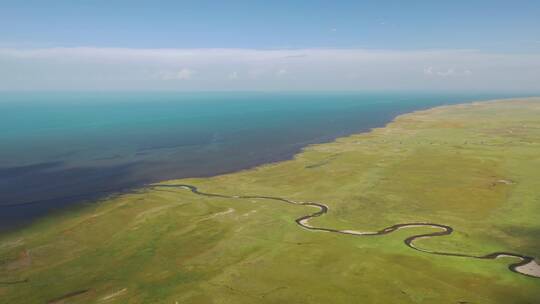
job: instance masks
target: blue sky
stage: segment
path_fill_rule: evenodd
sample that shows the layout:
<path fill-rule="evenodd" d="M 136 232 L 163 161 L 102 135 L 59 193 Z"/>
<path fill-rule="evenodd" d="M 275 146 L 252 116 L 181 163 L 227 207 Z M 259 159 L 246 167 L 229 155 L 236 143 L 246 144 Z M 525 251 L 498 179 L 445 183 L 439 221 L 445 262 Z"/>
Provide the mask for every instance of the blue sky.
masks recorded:
<path fill-rule="evenodd" d="M 38 46 L 84 46 L 150 48 L 289 48 L 324 47 L 392 49 L 447 48 L 523 51 L 540 51 L 540 1 L 461 0 L 453 1 L 412 0 L 344 1 L 125 1 L 20 1 L 0 1 L 0 35 L 4 44 Z"/>
<path fill-rule="evenodd" d="M 473 89 L 484 90 L 505 85 L 508 90 L 540 90 L 533 78 L 540 77 L 540 1 L 457 0 L 453 1 L 412 0 L 402 1 L 120 1 L 0 1 L 0 89 L 63 89 L 63 85 L 79 89 L 126 89 L 135 88 L 162 89 L 309 89 L 310 85 L 332 89 L 421 89 L 427 86 L 443 89 Z M 386 76 L 380 75 L 377 84 L 370 80 L 368 74 L 387 73 L 397 74 L 387 78 L 393 81 L 404 80 L 403 85 L 383 83 Z M 513 73 L 517 83 L 509 83 L 509 73 Z M 445 82 L 432 82 L 429 78 L 444 78 Z M 188 60 L 184 54 L 197 49 Z M 317 52 L 319 50 L 333 50 L 333 54 Z M 281 55 L 300 60 L 282 60 Z M 304 65 L 297 63 L 308 56 Z M 415 82 L 405 77 L 417 77 Z M 350 62 L 343 61 L 344 55 Z"/>

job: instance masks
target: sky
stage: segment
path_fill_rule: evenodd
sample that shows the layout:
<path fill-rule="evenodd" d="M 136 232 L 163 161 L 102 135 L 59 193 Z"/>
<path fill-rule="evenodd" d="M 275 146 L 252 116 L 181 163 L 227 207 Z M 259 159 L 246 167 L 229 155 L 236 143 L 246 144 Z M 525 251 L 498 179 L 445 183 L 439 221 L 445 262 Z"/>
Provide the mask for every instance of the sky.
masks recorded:
<path fill-rule="evenodd" d="M 475 90 L 540 91 L 540 0 L 490 1 L 476 0 L 434 1 L 430 0 L 326 1 L 203 1 L 103 1 L 99 0 L 73 1 L 0 1 L 0 90 L 315 90 Z"/>

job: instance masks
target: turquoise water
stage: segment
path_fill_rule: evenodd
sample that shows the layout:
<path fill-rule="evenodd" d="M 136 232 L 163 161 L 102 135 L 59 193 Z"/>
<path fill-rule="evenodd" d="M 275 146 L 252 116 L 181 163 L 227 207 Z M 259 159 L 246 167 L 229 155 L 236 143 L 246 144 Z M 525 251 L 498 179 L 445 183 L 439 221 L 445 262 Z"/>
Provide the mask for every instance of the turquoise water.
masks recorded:
<path fill-rule="evenodd" d="M 384 125 L 398 114 L 428 107 L 474 100 L 507 97 L 501 94 L 391 93 L 117 93 L 50 93 L 0 93 L 0 222 L 7 226 L 23 222 L 59 208 L 82 201 L 94 199 L 106 194 L 165 179 L 198 176 L 208 176 L 251 167 L 259 164 L 288 158 L 308 144 L 328 141 L 338 137 Z"/>

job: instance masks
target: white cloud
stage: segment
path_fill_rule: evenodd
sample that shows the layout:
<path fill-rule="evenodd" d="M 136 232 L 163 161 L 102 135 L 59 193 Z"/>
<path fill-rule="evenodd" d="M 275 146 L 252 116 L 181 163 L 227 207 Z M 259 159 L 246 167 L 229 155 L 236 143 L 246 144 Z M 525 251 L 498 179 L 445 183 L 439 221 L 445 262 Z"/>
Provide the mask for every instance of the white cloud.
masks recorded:
<path fill-rule="evenodd" d="M 492 53 L 470 50 L 408 50 L 319 49 L 144 49 L 79 47 L 75 48 L 58 48 L 28 49 L 0 48 L 0 90 L 52 90 L 75 89 L 87 90 L 172 89 L 199 90 L 287 90 L 291 89 L 308 90 L 313 89 L 342 90 L 415 89 L 540 90 L 540 54 Z M 281 78 L 291 75 L 294 70 L 294 77 L 285 82 Z M 182 79 L 182 86 L 177 84 Z"/>
<path fill-rule="evenodd" d="M 177 72 L 176 76 L 178 80 L 179 79 L 184 80 L 191 79 L 191 78 L 194 73 L 194 72 L 189 69 L 185 69 L 185 68 Z"/>
<path fill-rule="evenodd" d="M 472 75 L 472 74 L 471 70 L 467 69 L 457 69 L 453 67 L 448 68 L 444 69 L 435 69 L 434 67 L 430 66 L 425 68 L 424 69 L 424 74 L 427 75 L 431 76 L 450 77 L 454 77 L 467 76 Z"/>
<path fill-rule="evenodd" d="M 191 79 L 195 72 L 191 70 L 186 68 L 183 68 L 178 71 L 161 71 L 160 70 L 159 75 L 162 80 L 187 80 Z"/>
<path fill-rule="evenodd" d="M 451 76 L 456 75 L 456 70 L 455 72 L 454 68 L 449 68 L 449 69 L 441 71 L 437 71 L 436 74 L 436 75 L 445 77 L 446 76 Z"/>
<path fill-rule="evenodd" d="M 184 80 L 191 79 L 193 75 L 195 72 L 189 69 L 184 69 L 186 68 L 182 69 L 176 74 L 177 79 Z"/>

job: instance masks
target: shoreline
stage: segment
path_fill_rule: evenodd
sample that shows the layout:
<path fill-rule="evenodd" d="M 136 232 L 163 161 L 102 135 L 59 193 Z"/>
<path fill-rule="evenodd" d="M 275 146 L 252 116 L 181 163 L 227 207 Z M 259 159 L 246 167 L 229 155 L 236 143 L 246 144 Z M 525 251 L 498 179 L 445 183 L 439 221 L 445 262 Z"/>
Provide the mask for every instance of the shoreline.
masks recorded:
<path fill-rule="evenodd" d="M 336 137 L 333 139 L 327 141 L 308 144 L 300 148 L 298 152 L 293 154 L 290 158 L 269 162 L 262 163 L 262 164 L 247 168 L 224 173 L 207 176 L 196 176 L 174 179 L 168 179 L 146 184 L 146 185 L 159 184 L 182 179 L 201 178 L 212 178 L 242 172 L 253 170 L 267 166 L 270 166 L 279 163 L 293 160 L 301 154 L 311 147 L 333 143 L 342 139 L 346 139 L 355 136 L 370 134 L 375 131 L 384 129 L 393 124 L 398 122 L 399 119 L 403 119 L 410 115 L 418 115 L 422 113 L 428 113 L 431 111 L 435 111 L 447 108 L 469 106 L 493 103 L 515 101 L 513 102 L 526 101 L 530 99 L 540 99 L 540 96 L 530 96 L 528 97 L 521 97 L 498 99 L 493 99 L 473 101 L 453 104 L 448 104 L 416 110 L 396 115 L 393 119 L 386 123 L 382 126 L 369 128 L 365 131 L 352 133 L 348 135 Z"/>
<path fill-rule="evenodd" d="M 321 138 L 308 141 L 306 144 L 294 148 L 289 151 L 246 166 L 210 174 L 192 175 L 184 177 L 179 177 L 136 183 L 123 188 L 107 189 L 104 190 L 58 198 L 39 200 L 35 200 L 26 202 L 0 205 L 0 210 L 23 208 L 34 205 L 43 204 L 50 202 L 61 202 L 52 208 L 43 207 L 47 210 L 40 215 L 23 220 L 6 223 L 0 226 L 0 235 L 20 230 L 43 218 L 72 211 L 93 204 L 97 204 L 115 197 L 135 192 L 152 184 L 160 183 L 164 183 L 181 179 L 203 178 L 211 178 L 243 172 L 274 165 L 280 163 L 294 160 L 300 155 L 312 147 L 333 143 L 350 137 L 369 134 L 377 130 L 382 130 L 408 116 L 415 115 L 427 114 L 432 111 L 437 111 L 452 107 L 461 107 L 501 102 L 516 101 L 525 101 L 531 99 L 540 98 L 533 96 L 526 97 L 512 97 L 508 98 L 479 100 L 455 103 L 450 103 L 429 107 L 422 107 L 416 110 L 401 113 L 396 115 L 390 120 L 379 126 L 370 127 L 363 130 L 340 136 Z"/>

